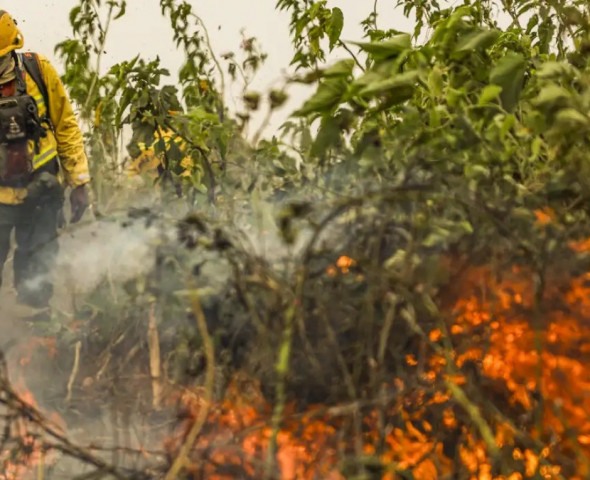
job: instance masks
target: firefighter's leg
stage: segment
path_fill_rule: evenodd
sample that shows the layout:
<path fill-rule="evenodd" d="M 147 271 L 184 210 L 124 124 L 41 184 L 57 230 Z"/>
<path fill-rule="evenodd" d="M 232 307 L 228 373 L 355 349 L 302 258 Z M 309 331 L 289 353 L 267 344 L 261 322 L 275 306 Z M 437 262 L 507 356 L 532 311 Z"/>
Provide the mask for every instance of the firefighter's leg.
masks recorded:
<path fill-rule="evenodd" d="M 0 205 L 0 288 L 2 285 L 2 276 L 3 268 L 10 250 L 10 241 L 11 235 L 14 225 L 15 211 L 18 207 L 7 205 Z"/>
<path fill-rule="evenodd" d="M 52 271 L 59 249 L 57 236 L 59 215 L 62 207 L 63 195 L 58 195 L 54 193 L 41 195 L 30 200 L 24 205 L 25 209 L 22 217 L 18 219 L 16 226 L 16 240 L 17 246 L 14 263 L 15 269 L 15 284 L 20 302 L 35 308 L 43 308 L 48 306 L 53 293 Z"/>

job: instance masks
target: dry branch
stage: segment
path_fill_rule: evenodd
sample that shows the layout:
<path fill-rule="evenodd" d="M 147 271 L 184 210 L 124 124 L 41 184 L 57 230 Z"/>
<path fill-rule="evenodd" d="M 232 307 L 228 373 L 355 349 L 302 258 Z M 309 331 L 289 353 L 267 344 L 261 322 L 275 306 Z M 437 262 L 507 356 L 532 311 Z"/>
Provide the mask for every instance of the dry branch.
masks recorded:
<path fill-rule="evenodd" d="M 196 321 L 198 330 L 202 338 L 207 363 L 206 370 L 204 401 L 192 426 L 178 454 L 164 480 L 175 480 L 188 463 L 191 450 L 192 450 L 198 436 L 206 422 L 213 395 L 215 376 L 215 354 L 213 342 L 209 334 L 205 315 L 203 311 L 197 289 L 195 288 L 191 293 L 192 307 L 192 311 Z"/>

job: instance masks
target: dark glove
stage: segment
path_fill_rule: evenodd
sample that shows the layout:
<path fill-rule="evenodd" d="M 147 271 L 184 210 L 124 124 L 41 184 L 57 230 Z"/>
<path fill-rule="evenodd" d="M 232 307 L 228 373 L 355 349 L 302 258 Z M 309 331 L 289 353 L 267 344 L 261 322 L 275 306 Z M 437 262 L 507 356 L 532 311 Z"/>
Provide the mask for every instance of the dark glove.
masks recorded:
<path fill-rule="evenodd" d="M 70 195 L 71 215 L 70 223 L 73 224 L 79 222 L 89 205 L 89 197 L 88 190 L 85 184 L 77 187 L 72 190 Z"/>

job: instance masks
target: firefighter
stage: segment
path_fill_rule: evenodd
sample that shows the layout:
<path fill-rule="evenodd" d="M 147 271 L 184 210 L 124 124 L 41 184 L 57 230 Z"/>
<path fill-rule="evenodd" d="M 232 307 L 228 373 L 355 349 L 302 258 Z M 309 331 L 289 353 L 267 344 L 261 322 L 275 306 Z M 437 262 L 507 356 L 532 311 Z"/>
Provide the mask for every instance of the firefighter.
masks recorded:
<path fill-rule="evenodd" d="M 128 150 L 130 154 L 129 163 L 125 169 L 127 177 L 137 186 L 144 185 L 152 185 L 160 179 L 161 184 L 171 189 L 178 197 L 182 196 L 182 190 L 181 179 L 172 177 L 167 168 L 175 172 L 178 177 L 190 178 L 194 164 L 185 141 L 173 130 L 159 127 L 155 132 L 153 142 L 149 144 L 141 142 L 133 142 L 128 145 Z M 170 111 L 169 115 L 178 115 L 178 111 Z M 156 148 L 156 143 L 163 142 L 160 148 Z"/>
<path fill-rule="evenodd" d="M 16 246 L 14 256 L 14 285 L 19 303 L 32 308 L 39 318 L 47 318 L 53 287 L 50 276 L 58 251 L 57 235 L 64 203 L 66 187 L 70 188 L 71 223 L 79 222 L 89 205 L 88 185 L 90 180 L 88 160 L 84 150 L 83 137 L 68 96 L 56 70 L 44 56 L 32 53 L 16 53 L 24 44 L 23 36 L 10 14 L 0 9 L 0 274 L 9 253 L 11 236 L 14 231 Z"/>

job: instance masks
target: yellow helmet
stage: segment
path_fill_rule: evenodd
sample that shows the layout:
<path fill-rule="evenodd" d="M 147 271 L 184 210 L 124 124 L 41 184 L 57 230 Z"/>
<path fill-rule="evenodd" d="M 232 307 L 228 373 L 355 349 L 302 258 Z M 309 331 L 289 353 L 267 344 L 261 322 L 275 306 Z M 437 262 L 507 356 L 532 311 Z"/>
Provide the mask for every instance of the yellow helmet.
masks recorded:
<path fill-rule="evenodd" d="M 4 10 L 0 10 L 0 57 L 6 55 L 12 51 L 23 47 L 24 43 L 24 39 L 14 20 L 10 14 Z"/>

